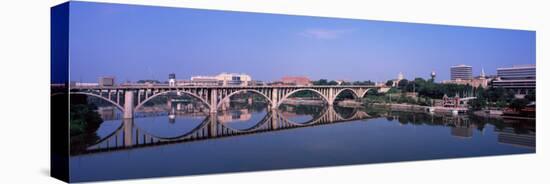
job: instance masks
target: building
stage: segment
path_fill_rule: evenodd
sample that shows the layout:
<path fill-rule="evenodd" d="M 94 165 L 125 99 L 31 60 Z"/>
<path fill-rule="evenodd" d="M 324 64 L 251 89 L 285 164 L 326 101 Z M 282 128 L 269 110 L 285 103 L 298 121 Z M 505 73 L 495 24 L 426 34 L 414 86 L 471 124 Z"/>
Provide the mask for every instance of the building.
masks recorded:
<path fill-rule="evenodd" d="M 189 80 L 176 80 L 176 82 L 175 82 L 177 86 L 246 86 L 250 85 L 255 84 L 250 76 L 246 74 L 232 73 L 221 73 L 221 74 L 214 76 L 194 76 Z"/>
<path fill-rule="evenodd" d="M 223 84 L 214 76 L 194 76 L 190 78 L 192 79 L 190 80 L 183 80 L 177 81 L 177 85 L 190 86 L 219 86 Z"/>
<path fill-rule="evenodd" d="M 282 77 L 281 81 L 283 85 L 287 85 L 304 86 L 311 86 L 312 84 L 309 78 L 304 76 L 286 76 Z"/>
<path fill-rule="evenodd" d="M 536 65 L 525 65 L 523 66 L 516 66 L 504 68 L 497 68 L 497 79 L 492 82 L 492 87 L 499 87 L 514 90 L 516 94 L 523 95 L 527 94 L 531 91 L 536 89 Z"/>
<path fill-rule="evenodd" d="M 115 86 L 115 77 L 109 76 L 104 76 L 99 78 L 99 86 L 103 87 L 106 86 Z"/>
<path fill-rule="evenodd" d="M 461 64 L 463 65 L 452 66 L 450 69 L 451 75 L 451 80 L 471 80 L 472 78 L 472 66 L 465 65 Z"/>
<path fill-rule="evenodd" d="M 490 78 L 487 78 L 485 74 L 483 67 L 480 74 L 480 75 L 476 77 L 472 77 L 472 66 L 460 65 L 451 67 L 451 80 L 447 80 L 443 81 L 443 83 L 450 84 L 469 85 L 473 87 L 478 87 L 487 88 L 490 80 Z M 455 72 L 453 75 L 453 67 L 454 67 Z"/>
<path fill-rule="evenodd" d="M 99 83 L 87 83 L 81 82 L 71 81 L 70 84 L 71 87 L 98 87 L 99 85 Z"/>
<path fill-rule="evenodd" d="M 397 87 L 400 81 L 404 79 L 404 76 L 402 72 L 399 72 L 398 77 L 397 75 L 397 79 L 392 80 L 392 86 L 390 87 Z"/>
<path fill-rule="evenodd" d="M 222 73 L 216 76 L 216 78 L 220 81 L 221 81 L 223 86 L 248 86 L 249 83 L 252 79 L 249 75 L 240 73 Z"/>
<path fill-rule="evenodd" d="M 267 85 L 266 82 L 258 80 L 252 80 L 247 84 L 250 86 L 263 86 Z"/>
<path fill-rule="evenodd" d="M 170 87 L 172 87 L 176 86 L 176 75 L 174 73 L 170 73 L 168 78 L 169 78 L 168 82 Z"/>

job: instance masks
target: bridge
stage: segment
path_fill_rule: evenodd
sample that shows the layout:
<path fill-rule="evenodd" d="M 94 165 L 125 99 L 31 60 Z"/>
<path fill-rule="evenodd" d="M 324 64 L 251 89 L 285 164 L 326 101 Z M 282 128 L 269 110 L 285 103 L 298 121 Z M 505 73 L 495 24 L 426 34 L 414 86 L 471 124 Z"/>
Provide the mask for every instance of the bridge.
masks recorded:
<path fill-rule="evenodd" d="M 352 85 L 348 86 L 103 86 L 70 86 L 70 95 L 78 94 L 97 97 L 106 101 L 112 104 L 123 112 L 123 118 L 130 119 L 134 117 L 134 111 L 143 106 L 152 99 L 158 96 L 173 93 L 180 95 L 188 95 L 204 103 L 209 109 L 210 113 L 216 113 L 223 102 L 229 101 L 230 97 L 236 94 L 247 92 L 255 93 L 264 97 L 271 109 L 276 109 L 287 99 L 297 92 L 306 91 L 310 91 L 319 95 L 329 106 L 333 105 L 337 97 L 347 91 L 352 93 L 355 99 L 363 98 L 369 90 L 379 88 L 374 86 L 359 86 Z"/>
<path fill-rule="evenodd" d="M 217 120 L 217 116 L 213 114 L 208 115 L 198 126 L 186 133 L 172 137 L 162 137 L 149 133 L 145 130 L 135 126 L 133 119 L 123 119 L 121 125 L 114 131 L 110 134 L 99 140 L 95 144 L 88 147 L 85 151 L 73 153 L 73 155 L 78 155 L 102 152 L 123 150 L 160 145 L 167 144 L 194 141 L 244 135 L 258 133 L 276 131 L 299 128 L 323 125 L 346 122 L 371 118 L 366 112 L 355 109 L 346 116 L 342 116 L 332 107 L 328 107 L 308 121 L 304 122 L 295 122 L 284 117 L 281 113 L 274 109 L 269 110 L 267 114 L 257 123 L 250 127 L 242 129 L 234 128 Z"/>

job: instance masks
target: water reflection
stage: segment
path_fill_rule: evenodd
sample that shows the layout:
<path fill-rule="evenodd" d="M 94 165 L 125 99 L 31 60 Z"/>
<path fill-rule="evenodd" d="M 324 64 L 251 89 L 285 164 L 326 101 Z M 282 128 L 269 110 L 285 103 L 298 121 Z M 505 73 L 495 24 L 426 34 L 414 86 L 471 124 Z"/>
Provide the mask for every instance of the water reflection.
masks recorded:
<path fill-rule="evenodd" d="M 462 116 L 447 116 L 435 114 L 390 111 L 386 109 L 366 108 L 348 108 L 336 106 L 286 104 L 275 110 L 268 108 L 266 104 L 243 101 L 230 102 L 214 113 L 188 102 L 179 101 L 171 104 L 147 106 L 138 111 L 134 119 L 120 119 L 117 113 L 103 109 L 102 115 L 105 119 L 91 141 L 71 141 L 71 144 L 83 142 L 83 145 L 71 146 L 71 177 L 78 181 L 164 176 L 184 175 L 258 170 L 389 162 L 511 154 L 534 153 L 536 146 L 536 130 L 534 121 L 489 119 L 466 115 Z M 151 172 L 135 165 L 145 165 L 149 168 L 155 168 L 155 172 Z"/>
<path fill-rule="evenodd" d="M 389 122 L 397 122 L 401 125 L 422 126 L 433 126 L 448 127 L 450 135 L 456 138 L 472 138 L 476 131 L 484 134 L 486 124 L 490 123 L 495 127 L 493 131 L 497 134 L 499 143 L 535 149 L 535 130 L 534 123 L 519 121 L 505 122 L 501 120 L 486 119 L 469 116 L 447 116 L 430 114 L 406 112 L 394 112 L 381 109 L 348 108 L 336 106 L 300 105 L 283 105 L 277 110 L 268 109 L 265 104 L 243 103 L 232 103 L 225 109 L 213 114 L 203 110 L 196 110 L 192 105 L 184 103 L 173 103 L 168 109 L 156 107 L 146 108 L 140 112 L 138 118 L 121 120 L 116 118 L 104 122 L 97 133 L 101 139 L 94 145 L 90 146 L 84 150 L 73 151 L 74 155 L 134 148 L 139 147 L 212 139 L 216 138 L 274 131 L 327 124 L 363 121 L 382 118 Z M 109 112 L 103 108 L 102 117 L 118 117 L 116 112 Z"/>

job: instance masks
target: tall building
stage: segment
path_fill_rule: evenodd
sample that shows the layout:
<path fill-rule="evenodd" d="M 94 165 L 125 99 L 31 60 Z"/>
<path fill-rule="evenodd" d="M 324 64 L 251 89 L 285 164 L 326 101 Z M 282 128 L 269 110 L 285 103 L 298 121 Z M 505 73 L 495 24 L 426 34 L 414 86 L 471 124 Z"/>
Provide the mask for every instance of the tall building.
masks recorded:
<path fill-rule="evenodd" d="M 532 90 L 536 89 L 536 65 L 525 65 L 523 66 L 516 66 L 504 68 L 497 68 L 497 79 L 492 82 L 492 87 L 501 87 L 507 89 L 515 90 L 517 94 L 528 94 Z"/>
<path fill-rule="evenodd" d="M 451 80 L 471 80 L 472 78 L 472 66 L 465 65 L 461 64 L 463 65 L 452 66 L 450 70 L 451 74 Z"/>
<path fill-rule="evenodd" d="M 485 88 L 487 87 L 490 80 L 490 79 L 486 77 L 483 67 L 479 76 L 475 77 L 472 76 L 472 68 L 471 66 L 463 65 L 458 65 L 456 66 L 452 66 L 451 69 L 451 80 L 446 80 L 442 82 L 445 83 L 450 84 L 469 85 L 473 87 L 480 87 Z"/>

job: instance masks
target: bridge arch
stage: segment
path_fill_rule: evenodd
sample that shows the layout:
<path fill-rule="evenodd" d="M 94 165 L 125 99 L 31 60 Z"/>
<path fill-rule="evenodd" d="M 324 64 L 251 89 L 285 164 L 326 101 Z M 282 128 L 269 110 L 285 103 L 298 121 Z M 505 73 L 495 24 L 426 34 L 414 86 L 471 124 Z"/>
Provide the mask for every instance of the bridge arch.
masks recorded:
<path fill-rule="evenodd" d="M 251 89 L 241 89 L 243 90 L 238 90 L 234 92 L 231 93 L 219 101 L 217 105 L 216 103 L 216 110 L 219 109 L 222 104 L 225 100 L 229 100 L 231 96 L 235 95 L 236 94 L 246 92 L 250 92 L 258 94 L 264 97 L 268 101 L 268 105 L 269 105 L 273 104 L 271 100 L 268 96 L 261 92 L 257 90 Z"/>
<path fill-rule="evenodd" d="M 116 107 L 121 111 L 124 112 L 124 108 L 122 106 L 115 102 L 109 99 L 97 94 L 84 92 L 71 92 L 68 94 L 73 95 L 84 95 L 96 97 L 101 99 L 110 103 Z"/>
<path fill-rule="evenodd" d="M 299 89 L 292 91 L 287 94 L 282 98 L 278 101 L 278 104 L 273 104 L 276 105 L 276 108 L 280 108 L 279 107 L 287 98 L 296 93 L 302 91 L 311 91 L 317 94 L 323 98 L 326 103 L 330 103 L 329 98 L 324 95 L 320 92 L 314 89 L 306 88 L 302 88 L 304 89 Z"/>
<path fill-rule="evenodd" d="M 350 91 L 353 95 L 355 100 L 356 99 L 363 98 L 359 96 L 356 91 L 350 88 L 344 88 L 340 90 L 335 94 L 334 95 L 332 101 L 333 104 L 338 96 L 339 95 L 343 92 L 346 91 Z"/>
<path fill-rule="evenodd" d="M 179 96 L 181 95 L 177 94 L 179 92 L 187 94 L 195 98 L 201 100 L 199 101 L 203 102 L 210 110 L 211 106 L 205 99 L 201 98 L 197 95 L 190 92 L 184 91 L 180 91 L 168 90 L 170 91 L 166 91 L 158 93 L 157 93 L 153 95 L 141 102 L 137 105 L 135 106 L 134 111 L 138 110 L 140 108 L 152 99 L 158 96 L 163 95 L 170 93 L 175 93 Z"/>
<path fill-rule="evenodd" d="M 360 99 L 361 97 L 361 99 L 365 97 L 365 96 L 368 92 L 369 91 L 373 89 L 374 88 L 369 88 L 365 89 L 365 90 L 359 97 Z"/>

